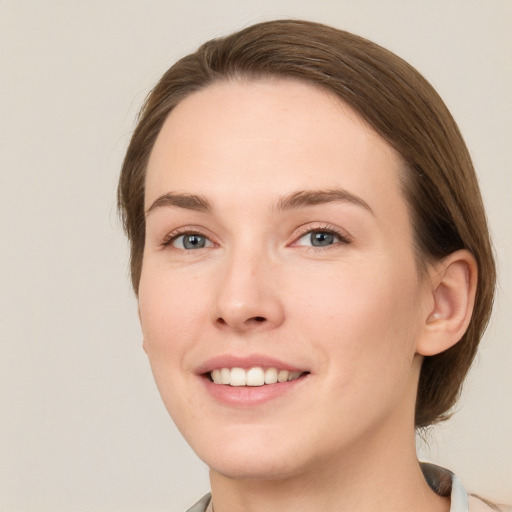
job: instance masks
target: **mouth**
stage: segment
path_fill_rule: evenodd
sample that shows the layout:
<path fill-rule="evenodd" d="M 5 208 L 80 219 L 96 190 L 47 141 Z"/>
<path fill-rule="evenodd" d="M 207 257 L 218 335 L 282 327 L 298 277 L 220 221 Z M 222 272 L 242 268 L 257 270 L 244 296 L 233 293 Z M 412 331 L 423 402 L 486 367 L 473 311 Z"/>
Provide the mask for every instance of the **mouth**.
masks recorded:
<path fill-rule="evenodd" d="M 240 367 L 230 367 L 217 368 L 203 375 L 210 381 L 215 384 L 236 387 L 258 387 L 280 383 L 283 383 L 296 380 L 308 374 L 310 372 L 294 371 L 272 367 L 265 368 L 257 366 L 245 369 Z"/>

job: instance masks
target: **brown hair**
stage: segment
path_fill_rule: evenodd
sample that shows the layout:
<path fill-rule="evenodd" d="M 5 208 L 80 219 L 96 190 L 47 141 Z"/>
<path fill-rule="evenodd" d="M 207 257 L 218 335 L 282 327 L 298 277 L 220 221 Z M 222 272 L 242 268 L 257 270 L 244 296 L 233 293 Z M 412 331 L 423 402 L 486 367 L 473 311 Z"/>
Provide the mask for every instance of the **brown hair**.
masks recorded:
<path fill-rule="evenodd" d="M 416 408 L 416 426 L 421 427 L 446 419 L 459 394 L 463 380 L 469 369 L 491 312 L 495 283 L 495 267 L 485 214 L 476 177 L 468 151 L 455 122 L 441 99 L 429 83 L 411 66 L 389 51 L 361 37 L 323 25 L 305 21 L 279 20 L 254 25 L 224 38 L 211 40 L 200 47 L 196 52 L 181 59 L 166 72 L 148 97 L 142 109 L 124 160 L 118 188 L 118 204 L 131 246 L 131 276 L 134 289 L 137 294 L 141 270 L 145 236 L 144 189 L 146 166 L 155 141 L 169 113 L 185 97 L 217 81 L 245 78 L 279 77 L 296 79 L 322 87 L 334 94 L 353 109 L 401 155 L 406 164 L 403 179 L 404 192 L 410 208 L 419 262 L 434 261 L 464 247 L 474 255 L 479 269 L 476 301 L 470 325 L 461 341 L 445 352 L 424 359 L 420 377 Z"/>

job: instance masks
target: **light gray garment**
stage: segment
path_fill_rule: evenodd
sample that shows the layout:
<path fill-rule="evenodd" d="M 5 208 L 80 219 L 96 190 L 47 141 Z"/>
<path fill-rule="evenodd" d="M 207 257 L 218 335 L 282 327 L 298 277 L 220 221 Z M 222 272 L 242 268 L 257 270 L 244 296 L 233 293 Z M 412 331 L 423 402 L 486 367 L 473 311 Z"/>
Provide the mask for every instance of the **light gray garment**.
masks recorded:
<path fill-rule="evenodd" d="M 197 503 L 187 510 L 187 512 L 205 512 L 211 498 L 211 494 L 209 493 L 208 493 L 200 499 Z"/>

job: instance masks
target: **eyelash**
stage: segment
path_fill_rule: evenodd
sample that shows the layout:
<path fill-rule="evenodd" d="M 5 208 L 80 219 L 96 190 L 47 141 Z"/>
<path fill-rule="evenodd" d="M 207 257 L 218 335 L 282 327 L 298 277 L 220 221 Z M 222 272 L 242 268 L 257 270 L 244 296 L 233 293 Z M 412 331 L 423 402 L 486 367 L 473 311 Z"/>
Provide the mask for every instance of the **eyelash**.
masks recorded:
<path fill-rule="evenodd" d="M 306 246 L 307 249 L 315 251 L 318 250 L 325 250 L 337 245 L 340 244 L 348 245 L 348 244 L 352 243 L 352 237 L 345 232 L 342 233 L 340 230 L 329 225 L 324 225 L 317 227 L 312 228 L 310 227 L 304 228 L 304 230 L 296 237 L 295 242 L 291 245 L 295 245 L 302 238 L 308 234 L 317 233 L 322 233 L 332 235 L 336 237 L 339 241 L 330 245 L 326 246 Z"/>
<path fill-rule="evenodd" d="M 204 238 L 211 240 L 207 236 L 196 230 L 182 229 L 184 230 L 177 230 L 170 233 L 165 237 L 160 245 L 164 248 L 171 246 L 176 240 L 182 236 L 196 236 Z"/>
<path fill-rule="evenodd" d="M 343 233 L 339 230 L 329 225 L 325 225 L 313 228 L 309 227 L 302 230 L 293 243 L 292 246 L 296 244 L 301 238 L 310 233 L 323 233 L 332 235 L 339 239 L 339 243 L 347 245 L 352 243 L 352 238 L 347 233 Z M 205 238 L 211 241 L 210 239 L 198 230 L 192 230 L 184 229 L 171 232 L 164 239 L 160 245 L 162 248 L 166 248 L 170 246 L 179 238 L 183 236 L 196 236 Z M 326 246 L 304 246 L 311 250 L 324 250 L 337 244 L 337 243 Z"/>

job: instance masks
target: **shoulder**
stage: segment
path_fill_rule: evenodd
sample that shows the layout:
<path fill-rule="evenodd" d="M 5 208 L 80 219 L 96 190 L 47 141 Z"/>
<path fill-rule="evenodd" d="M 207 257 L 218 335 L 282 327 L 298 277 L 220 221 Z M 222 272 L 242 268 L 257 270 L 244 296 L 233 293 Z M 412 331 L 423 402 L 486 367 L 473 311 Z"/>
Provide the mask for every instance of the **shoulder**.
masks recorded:
<path fill-rule="evenodd" d="M 475 495 L 469 495 L 468 498 L 469 512 L 497 512 L 512 512 L 512 507 L 505 506 L 492 504 L 486 500 Z"/>
<path fill-rule="evenodd" d="M 512 508 L 505 506 L 495 504 L 477 495 L 467 493 L 460 480 L 450 471 L 435 464 L 423 462 L 421 462 L 421 468 L 427 482 L 433 491 L 442 496 L 450 496 L 451 502 L 450 512 L 512 512 Z"/>
<path fill-rule="evenodd" d="M 212 494 L 208 493 L 199 500 L 199 501 L 186 511 L 187 512 L 205 512 L 208 506 L 211 499 L 211 495 Z"/>

